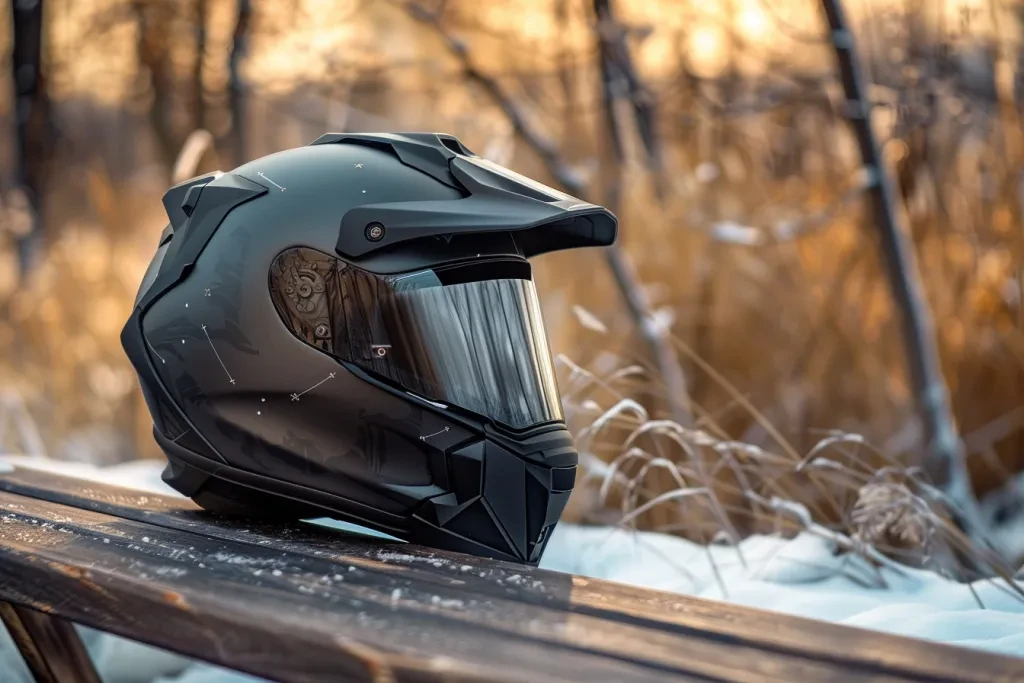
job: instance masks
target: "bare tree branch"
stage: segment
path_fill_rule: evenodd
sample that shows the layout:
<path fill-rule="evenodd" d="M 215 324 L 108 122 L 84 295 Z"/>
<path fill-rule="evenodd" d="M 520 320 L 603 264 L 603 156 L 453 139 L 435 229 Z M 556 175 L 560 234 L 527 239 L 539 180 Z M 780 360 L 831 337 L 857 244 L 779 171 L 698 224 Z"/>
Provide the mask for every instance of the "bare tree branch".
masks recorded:
<path fill-rule="evenodd" d="M 502 111 L 520 137 L 541 159 L 555 180 L 569 192 L 582 198 L 586 188 L 584 178 L 562 158 L 555 143 L 532 125 L 520 107 L 501 87 L 496 80 L 480 71 L 470 58 L 465 44 L 450 33 L 440 24 L 438 15 L 414 3 L 403 4 L 410 16 L 433 29 L 449 50 L 459 61 L 467 78 L 482 88 Z"/>
<path fill-rule="evenodd" d="M 871 125 L 871 112 L 853 35 L 843 11 L 841 0 L 821 0 L 831 31 L 831 37 L 846 100 L 846 115 L 856 135 L 863 163 L 873 181 L 870 190 L 885 272 L 901 318 L 902 336 L 912 384 L 926 439 L 924 468 L 959 510 L 960 522 L 971 535 L 981 531 L 980 515 L 963 452 L 963 446 L 955 427 L 947 390 L 942 373 L 931 313 L 923 293 L 915 255 L 898 220 L 892 182 L 883 163 L 879 145 Z"/>
<path fill-rule="evenodd" d="M 532 124 L 519 106 L 505 91 L 495 79 L 479 70 L 470 58 L 466 46 L 442 26 L 437 13 L 412 2 L 401 4 L 410 16 L 432 29 L 459 61 L 467 78 L 482 88 L 507 117 L 515 132 L 540 158 L 553 178 L 567 191 L 582 199 L 586 198 L 586 185 L 581 175 L 562 158 L 555 143 Z M 660 329 L 656 323 L 634 269 L 628 258 L 616 244 L 604 249 L 605 258 L 639 332 L 650 347 L 658 367 L 670 391 L 669 401 L 677 417 L 687 423 L 685 381 L 675 353 L 667 338 L 667 331 Z"/>
<path fill-rule="evenodd" d="M 634 113 L 638 131 L 648 157 L 649 164 L 654 172 L 660 174 L 662 167 L 662 152 L 657 127 L 656 100 L 638 76 L 626 39 L 627 31 L 615 18 L 611 0 L 594 0 L 593 5 L 598 20 L 597 29 L 599 51 L 603 64 L 602 72 L 605 76 L 606 86 L 610 83 L 609 77 L 616 77 L 621 83 L 622 90 L 616 90 L 616 95 L 623 96 L 628 94 L 628 101 Z"/>
<path fill-rule="evenodd" d="M 628 123 L 623 120 L 621 103 L 627 104 L 634 115 L 635 123 L 646 152 L 649 167 L 657 179 L 660 195 L 662 154 L 656 132 L 654 103 L 635 72 L 622 29 L 615 21 L 610 0 L 594 0 L 594 11 L 598 18 L 597 34 L 601 69 L 604 107 L 616 168 L 622 168 L 625 162 L 624 131 Z M 686 379 L 673 347 L 667 338 L 667 331 L 655 327 L 631 263 L 620 250 L 609 250 L 607 257 L 609 265 L 634 319 L 653 354 L 659 371 L 667 389 L 669 406 L 673 419 L 686 428 L 693 425 L 689 406 L 689 392 Z M 613 213 L 618 213 L 621 203 L 621 174 L 609 175 L 605 194 L 606 202 Z"/>

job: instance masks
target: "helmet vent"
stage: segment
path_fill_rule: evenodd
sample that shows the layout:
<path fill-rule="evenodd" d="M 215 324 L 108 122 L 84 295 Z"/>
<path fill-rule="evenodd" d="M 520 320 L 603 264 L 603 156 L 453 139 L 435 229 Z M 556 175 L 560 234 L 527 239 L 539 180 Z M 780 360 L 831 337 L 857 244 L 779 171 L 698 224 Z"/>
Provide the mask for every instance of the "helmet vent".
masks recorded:
<path fill-rule="evenodd" d="M 468 150 L 461 146 L 458 141 L 454 138 L 439 135 L 438 137 L 442 145 L 456 154 L 465 155 Z"/>

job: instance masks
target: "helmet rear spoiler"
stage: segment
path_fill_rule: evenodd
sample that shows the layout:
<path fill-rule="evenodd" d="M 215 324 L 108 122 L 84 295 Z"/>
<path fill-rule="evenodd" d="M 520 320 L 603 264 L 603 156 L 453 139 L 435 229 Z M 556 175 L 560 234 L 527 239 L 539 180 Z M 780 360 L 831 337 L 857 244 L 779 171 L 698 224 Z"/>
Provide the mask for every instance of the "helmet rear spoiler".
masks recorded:
<path fill-rule="evenodd" d="M 183 279 L 191 269 L 199 255 L 223 219 L 235 206 L 266 193 L 267 189 L 237 174 L 225 174 L 217 171 L 210 174 L 191 179 L 173 187 L 164 194 L 163 202 L 169 221 L 169 227 L 161 234 L 160 247 L 166 246 L 166 252 L 152 285 L 140 299 L 137 304 L 143 311 L 165 291 Z M 202 207 L 198 207 L 199 196 L 205 192 L 206 198 Z"/>
<path fill-rule="evenodd" d="M 219 170 L 214 172 L 187 180 L 169 189 L 163 197 L 162 201 L 170 223 L 171 233 L 181 228 L 191 215 L 197 204 L 199 196 L 205 186 L 223 175 Z M 166 240 L 167 234 L 161 237 L 161 244 Z"/>
<path fill-rule="evenodd" d="M 610 246 L 617 237 L 617 219 L 610 211 L 526 178 L 475 155 L 455 137 L 436 133 L 369 134 L 340 134 L 328 133 L 311 144 L 354 144 L 374 147 L 392 153 L 402 162 L 463 193 L 461 199 L 363 205 L 350 209 L 342 218 L 336 249 L 340 256 L 357 259 L 377 250 L 411 240 L 426 237 L 450 238 L 456 235 L 509 231 L 525 257 L 569 248 Z M 385 227 L 382 239 L 373 242 L 365 238 L 364 230 L 373 222 Z"/>

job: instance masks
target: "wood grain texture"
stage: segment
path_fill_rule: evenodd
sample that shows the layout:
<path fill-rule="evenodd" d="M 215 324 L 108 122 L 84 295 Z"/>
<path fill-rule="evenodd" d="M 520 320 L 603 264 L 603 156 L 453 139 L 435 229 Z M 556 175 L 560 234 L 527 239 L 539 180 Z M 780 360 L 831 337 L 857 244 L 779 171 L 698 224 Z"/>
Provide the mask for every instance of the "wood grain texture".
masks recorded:
<path fill-rule="evenodd" d="M 136 492 L 20 469 L 0 475 L 0 479 L 0 598 L 48 610 L 77 621 L 251 673 L 287 681 L 338 680 L 341 675 L 357 680 L 723 680 L 735 681 L 904 680 L 1010 681 L 1024 679 L 1024 661 L 655 591 L 393 543 L 366 540 L 306 524 L 268 525 L 217 519 L 196 509 L 190 501 Z"/>

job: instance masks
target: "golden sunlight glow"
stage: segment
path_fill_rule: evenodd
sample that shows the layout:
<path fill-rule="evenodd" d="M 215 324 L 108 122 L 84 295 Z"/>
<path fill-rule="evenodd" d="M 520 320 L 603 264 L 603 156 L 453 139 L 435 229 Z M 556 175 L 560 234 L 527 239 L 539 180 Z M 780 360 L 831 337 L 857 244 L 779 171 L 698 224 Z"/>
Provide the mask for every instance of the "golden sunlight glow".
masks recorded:
<path fill-rule="evenodd" d="M 739 12 L 736 21 L 737 27 L 742 37 L 751 41 L 762 41 L 768 36 L 770 29 L 770 21 L 763 7 L 755 0 L 747 0 L 744 7 Z"/>
<path fill-rule="evenodd" d="M 620 0 L 616 6 L 622 23 L 644 34 L 634 42 L 638 62 L 649 78 L 669 77 L 679 50 L 688 57 L 696 74 L 710 78 L 732 65 L 744 72 L 767 62 L 765 56 L 784 59 L 798 70 L 824 68 L 820 46 L 795 40 L 793 35 L 821 35 L 824 30 L 817 0 L 731 0 L 717 3 L 704 0 Z M 267 2 L 256 5 L 259 29 L 254 33 L 244 71 L 248 83 L 277 90 L 290 88 L 296 81 L 344 80 L 347 64 L 386 58 L 408 60 L 439 57 L 436 41 L 429 40 L 388 3 L 361 3 L 357 0 L 301 0 L 297 3 Z M 106 103 L 122 100 L 138 89 L 136 61 L 138 34 L 135 17 L 128 0 L 52 0 L 52 54 L 61 56 L 60 79 L 50 83 L 57 98 L 85 92 Z M 510 0 L 480 4 L 471 22 L 481 27 L 474 55 L 482 67 L 500 70 L 511 66 L 491 59 L 497 51 L 486 46 L 505 35 L 525 44 L 517 68 L 545 64 L 563 50 L 586 50 L 593 39 L 585 6 L 569 7 L 567 23 L 558 20 L 553 0 Z M 990 36 L 994 13 L 1004 40 L 1020 40 L 1020 27 L 1010 19 L 1011 6 L 992 9 L 987 0 L 927 1 L 920 9 L 953 35 Z M 227 78 L 214 55 L 229 50 L 235 0 L 209 0 L 207 52 L 212 77 Z M 192 44 L 185 16 L 182 25 L 171 29 L 176 64 L 188 69 Z M 868 0 L 847 4 L 851 19 L 860 21 L 900 4 L 892 0 Z M 473 39 L 475 29 L 465 28 L 459 37 Z M 731 36 L 742 42 L 742 49 L 730 46 Z"/>
<path fill-rule="evenodd" d="M 664 78 L 670 76 L 676 68 L 677 55 L 676 33 L 666 30 L 659 30 L 645 40 L 641 42 L 636 53 L 638 65 L 643 72 L 653 78 Z"/>
<path fill-rule="evenodd" d="M 693 69 L 700 76 L 710 77 L 720 72 L 727 66 L 728 58 L 725 48 L 727 37 L 723 29 L 712 26 L 703 26 L 692 30 L 686 37 L 687 52 Z"/>

